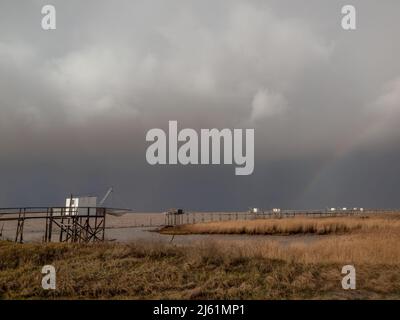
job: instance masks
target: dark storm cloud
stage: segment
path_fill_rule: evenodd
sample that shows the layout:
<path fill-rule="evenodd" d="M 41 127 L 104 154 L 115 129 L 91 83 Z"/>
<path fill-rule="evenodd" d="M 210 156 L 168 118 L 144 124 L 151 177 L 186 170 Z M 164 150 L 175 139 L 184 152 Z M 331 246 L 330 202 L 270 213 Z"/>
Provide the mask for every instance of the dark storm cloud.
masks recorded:
<path fill-rule="evenodd" d="M 393 190 L 400 168 L 396 164 L 400 156 L 398 122 L 400 115 L 400 44 L 397 40 L 400 23 L 398 19 L 400 4 L 396 1 L 353 1 L 358 13 L 358 29 L 348 33 L 340 28 L 342 1 L 143 1 L 54 1 L 57 11 L 57 30 L 44 32 L 40 27 L 42 1 L 19 2 L 3 0 L 0 6 L 0 127 L 1 167 L 0 206 L 60 204 L 70 192 L 100 194 L 113 184 L 119 199 L 114 205 L 131 207 L 138 210 L 158 210 L 176 206 L 205 210 L 240 210 L 250 206 L 270 207 L 374 206 L 400 206 Z M 253 176 L 236 177 L 232 166 L 175 166 L 153 167 L 145 162 L 145 132 L 154 127 L 167 128 L 168 120 L 178 120 L 179 127 L 206 128 L 256 128 L 255 169 Z"/>

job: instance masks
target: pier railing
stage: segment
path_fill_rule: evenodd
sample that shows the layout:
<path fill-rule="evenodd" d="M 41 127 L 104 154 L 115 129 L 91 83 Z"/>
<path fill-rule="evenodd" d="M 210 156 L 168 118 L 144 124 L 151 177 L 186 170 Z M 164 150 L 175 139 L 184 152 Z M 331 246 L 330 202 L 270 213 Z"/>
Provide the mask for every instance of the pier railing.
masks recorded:
<path fill-rule="evenodd" d="M 400 209 L 337 209 L 333 210 L 329 209 L 325 209 L 321 210 L 282 210 L 278 211 L 270 210 L 259 210 L 256 212 L 249 211 L 245 212 L 186 212 L 182 214 L 170 213 L 165 213 L 164 222 L 164 226 L 171 226 L 185 224 L 192 224 L 206 222 L 226 221 L 245 220 L 268 219 L 277 219 L 299 217 L 327 217 L 360 216 L 364 216 L 378 214 L 400 213 Z"/>

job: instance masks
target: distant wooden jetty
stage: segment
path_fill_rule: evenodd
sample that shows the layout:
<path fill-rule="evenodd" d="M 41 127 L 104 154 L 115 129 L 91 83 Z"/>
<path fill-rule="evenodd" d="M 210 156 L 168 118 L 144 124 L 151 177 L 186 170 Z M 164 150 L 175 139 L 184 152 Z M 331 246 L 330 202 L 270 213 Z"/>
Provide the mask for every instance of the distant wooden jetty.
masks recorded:
<path fill-rule="evenodd" d="M 126 209 L 114 209 L 102 207 L 81 207 L 77 208 L 69 207 L 25 207 L 21 208 L 0 208 L 0 222 L 4 222 L 17 221 L 15 233 L 15 242 L 23 243 L 24 239 L 24 225 L 27 220 L 43 220 L 45 225 L 44 228 L 43 242 L 51 242 L 57 240 L 61 242 L 83 243 L 104 241 L 105 237 L 106 219 L 107 214 L 118 215 Z"/>

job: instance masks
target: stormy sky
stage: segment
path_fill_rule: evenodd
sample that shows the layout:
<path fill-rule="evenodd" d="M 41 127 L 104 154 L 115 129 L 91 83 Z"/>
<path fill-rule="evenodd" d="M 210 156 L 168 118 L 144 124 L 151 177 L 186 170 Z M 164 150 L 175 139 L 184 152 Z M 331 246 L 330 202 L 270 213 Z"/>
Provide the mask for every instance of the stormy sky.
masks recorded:
<path fill-rule="evenodd" d="M 173 207 L 181 207 L 191 210 L 245 210 L 251 206 L 266 208 L 322 208 L 334 206 L 400 208 L 400 70 L 400 2 L 396 0 L 375 1 L 301 0 L 235 0 L 107 1 L 103 0 L 37 1 L 1 0 L 0 9 L 0 207 L 62 205 L 69 193 L 103 195 L 111 185 L 116 189 L 111 206 L 129 207 L 137 211 L 158 211 Z M 179 128 L 255 128 L 255 170 L 251 176 L 234 176 L 234 165 L 204 166 L 151 166 L 146 161 L 146 132 L 154 127 L 167 130 L 168 120 L 177 120 Z M 357 8 L 357 31 L 346 31 L 341 28 L 341 7 L 350 3 Z M 57 9 L 57 30 L 45 31 L 41 28 L 41 7 L 52 3 Z"/>

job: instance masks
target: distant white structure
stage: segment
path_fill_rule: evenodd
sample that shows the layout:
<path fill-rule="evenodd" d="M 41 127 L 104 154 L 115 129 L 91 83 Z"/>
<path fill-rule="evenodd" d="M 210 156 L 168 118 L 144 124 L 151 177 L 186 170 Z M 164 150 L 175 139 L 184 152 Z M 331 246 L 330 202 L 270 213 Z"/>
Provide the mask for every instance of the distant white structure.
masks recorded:
<path fill-rule="evenodd" d="M 279 208 L 273 208 L 272 212 L 273 211 L 275 213 L 280 213 L 281 211 L 281 209 Z"/>
<path fill-rule="evenodd" d="M 331 212 L 342 211 L 351 211 L 355 212 L 353 211 L 363 212 L 364 210 L 364 208 L 360 207 L 361 208 L 356 207 L 350 208 L 350 209 L 346 207 L 341 208 L 337 208 L 331 207 L 332 208 L 327 208 L 327 210 Z"/>
<path fill-rule="evenodd" d="M 87 196 L 84 197 L 72 197 L 66 198 L 66 215 L 87 215 L 89 209 L 89 215 L 96 215 L 97 197 Z M 90 209 L 87 208 L 90 207 Z"/>
<path fill-rule="evenodd" d="M 258 214 L 259 209 L 257 208 L 253 208 L 252 207 L 251 212 L 256 214 L 257 212 Z"/>

